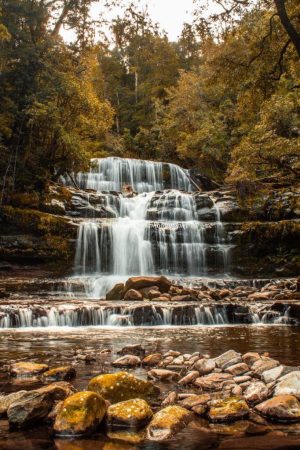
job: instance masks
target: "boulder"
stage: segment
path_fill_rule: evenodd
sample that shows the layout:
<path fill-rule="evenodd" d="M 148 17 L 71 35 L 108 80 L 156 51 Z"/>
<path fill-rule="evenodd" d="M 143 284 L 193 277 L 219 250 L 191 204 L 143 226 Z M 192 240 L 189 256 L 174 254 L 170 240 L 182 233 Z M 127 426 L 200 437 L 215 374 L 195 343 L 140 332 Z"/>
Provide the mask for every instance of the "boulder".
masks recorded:
<path fill-rule="evenodd" d="M 198 371 L 200 375 L 206 375 L 210 373 L 215 369 L 216 365 L 215 361 L 212 359 L 206 359 L 205 358 L 198 360 L 194 365 L 194 369 Z"/>
<path fill-rule="evenodd" d="M 141 364 L 141 360 L 138 356 L 132 355 L 126 355 L 119 358 L 112 363 L 113 366 L 118 367 L 135 367 Z"/>
<path fill-rule="evenodd" d="M 251 368 L 255 376 L 261 377 L 263 373 L 264 372 L 269 370 L 280 365 L 278 361 L 270 358 L 268 357 L 262 357 L 262 358 L 254 363 Z"/>
<path fill-rule="evenodd" d="M 128 279 L 125 285 L 125 290 L 126 292 L 130 290 L 130 289 L 139 290 L 149 287 L 156 286 L 159 288 L 160 292 L 164 293 L 165 292 L 169 292 L 170 286 L 171 288 L 171 283 L 167 278 L 163 276 L 157 277 L 146 277 L 140 276 L 138 277 L 132 277 Z"/>
<path fill-rule="evenodd" d="M 89 383 L 88 390 L 95 392 L 102 396 L 111 403 L 115 403 L 136 398 L 141 398 L 147 401 L 148 400 L 155 399 L 159 394 L 161 390 L 148 381 L 141 380 L 126 372 L 118 372 L 111 374 L 102 374 L 92 379 Z"/>
<path fill-rule="evenodd" d="M 29 391 L 11 404 L 8 409 L 7 412 L 8 419 L 11 426 L 20 428 L 25 427 L 46 418 L 52 409 L 56 401 L 64 400 L 67 397 L 74 392 L 72 386 L 65 382 L 58 382 L 36 390 Z"/>
<path fill-rule="evenodd" d="M 79 392 L 67 398 L 63 403 L 55 419 L 54 428 L 55 433 L 59 435 L 72 436 L 80 436 L 88 434 L 96 430 L 104 418 L 106 411 L 106 402 L 101 396 L 93 392 L 87 392 Z"/>
<path fill-rule="evenodd" d="M 275 388 L 274 393 L 275 396 L 284 395 L 286 394 L 293 395 L 299 399 L 300 399 L 300 371 L 295 371 L 287 374 L 280 378 L 278 383 Z"/>
<path fill-rule="evenodd" d="M 162 369 L 153 369 L 148 372 L 148 376 L 149 378 L 154 380 L 157 379 L 163 381 L 171 381 L 178 380 L 180 377 L 180 375 L 176 372 L 170 370 Z"/>
<path fill-rule="evenodd" d="M 158 365 L 162 358 L 162 355 L 159 353 L 155 353 L 157 354 L 152 354 L 148 355 L 142 360 L 142 364 L 148 366 L 154 366 Z"/>
<path fill-rule="evenodd" d="M 161 295 L 160 291 L 158 286 L 152 286 L 142 289 L 140 289 L 141 294 L 142 292 L 143 297 L 148 299 L 155 298 L 156 295 L 157 296 Z M 152 297 L 153 295 L 154 297 Z"/>
<path fill-rule="evenodd" d="M 107 413 L 107 422 L 109 426 L 117 426 L 134 427 L 139 428 L 145 426 L 151 419 L 153 415 L 152 409 L 146 401 L 142 399 L 132 399 L 109 406 Z"/>
<path fill-rule="evenodd" d="M 193 384 L 194 382 L 199 376 L 200 375 L 198 371 L 191 371 L 186 374 L 188 375 L 186 375 L 178 381 L 179 384 L 184 385 Z"/>
<path fill-rule="evenodd" d="M 271 383 L 275 381 L 282 375 L 283 371 L 283 366 L 281 365 L 279 366 L 278 366 L 269 370 L 267 370 L 263 372 L 261 377 L 262 379 L 266 384 Z"/>
<path fill-rule="evenodd" d="M 263 402 L 269 395 L 269 390 L 268 388 L 263 382 L 259 381 L 254 381 L 247 387 L 243 394 L 244 397 L 247 402 L 253 405 Z"/>
<path fill-rule="evenodd" d="M 237 376 L 242 375 L 248 372 L 249 370 L 249 368 L 247 364 L 243 363 L 238 363 L 225 369 L 225 372 L 229 373 L 234 376 Z"/>
<path fill-rule="evenodd" d="M 141 301 L 143 300 L 143 296 L 139 291 L 134 289 L 131 289 L 127 291 L 124 296 L 124 300 L 131 301 Z"/>
<path fill-rule="evenodd" d="M 6 395 L 1 395 L 0 398 L 0 416 L 4 415 L 8 412 L 7 411 L 11 404 L 12 404 L 20 399 L 25 395 L 23 394 L 27 394 L 27 391 L 23 390 L 17 392 Z"/>
<path fill-rule="evenodd" d="M 208 408 L 208 403 L 211 399 L 211 396 L 208 394 L 204 394 L 200 395 L 196 395 L 190 396 L 183 400 L 181 403 L 182 406 L 190 410 L 191 410 L 198 415 L 201 416 L 205 414 Z"/>
<path fill-rule="evenodd" d="M 129 355 L 144 356 L 145 352 L 145 349 L 139 344 L 134 344 L 132 345 L 128 345 L 124 347 L 119 351 L 117 353 L 120 355 Z"/>
<path fill-rule="evenodd" d="M 220 422 L 228 422 L 243 419 L 248 416 L 250 411 L 248 406 L 245 400 L 239 397 L 230 397 L 223 399 L 219 399 L 211 401 L 208 413 L 208 416 L 211 421 Z"/>
<path fill-rule="evenodd" d="M 261 358 L 259 354 L 255 352 L 249 352 L 243 355 L 242 354 L 242 359 L 248 366 L 252 366 L 255 362 Z"/>
<path fill-rule="evenodd" d="M 19 362 L 11 365 L 10 370 L 10 375 L 14 377 L 32 377 L 40 375 L 48 370 L 49 370 L 49 366 L 45 364 L 40 364 L 29 362 Z"/>
<path fill-rule="evenodd" d="M 47 371 L 43 373 L 43 379 L 47 381 L 65 381 L 70 380 L 76 377 L 76 370 L 71 366 L 62 366 L 60 367 L 54 368 Z"/>
<path fill-rule="evenodd" d="M 116 284 L 106 295 L 106 300 L 110 301 L 117 300 L 122 300 L 124 296 L 124 291 L 125 285 L 122 283 L 118 283 L 120 284 Z"/>
<path fill-rule="evenodd" d="M 297 398 L 292 395 L 280 395 L 272 398 L 261 403 L 255 407 L 255 410 L 267 418 L 272 420 L 288 422 L 300 422 L 300 403 Z"/>
<path fill-rule="evenodd" d="M 197 378 L 194 384 L 200 387 L 204 390 L 220 391 L 223 387 L 224 383 L 229 381 L 233 381 L 233 377 L 229 374 L 223 373 L 213 373 L 211 374 Z"/>
<path fill-rule="evenodd" d="M 187 426 L 188 423 L 192 420 L 193 416 L 191 412 L 186 409 L 176 405 L 171 405 L 161 410 L 154 415 L 147 429 L 147 436 L 149 440 L 156 441 L 162 441 L 170 438 L 176 433 Z"/>
<path fill-rule="evenodd" d="M 222 369 L 226 369 L 226 368 L 236 364 L 242 362 L 241 355 L 241 354 L 233 350 L 230 350 L 219 356 L 214 359 L 216 366 Z"/>

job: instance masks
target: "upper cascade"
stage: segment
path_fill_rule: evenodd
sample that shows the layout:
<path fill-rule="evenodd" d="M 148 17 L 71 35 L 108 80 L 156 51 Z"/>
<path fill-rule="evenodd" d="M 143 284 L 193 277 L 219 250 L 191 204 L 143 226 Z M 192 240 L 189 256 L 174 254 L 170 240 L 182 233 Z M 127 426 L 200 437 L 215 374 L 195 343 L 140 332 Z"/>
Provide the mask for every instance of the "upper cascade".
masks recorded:
<path fill-rule="evenodd" d="M 89 172 L 83 172 L 79 173 L 75 176 L 76 182 L 81 189 L 91 189 L 99 192 L 104 191 L 112 191 L 121 192 L 127 184 L 137 193 L 150 192 L 166 189 L 175 189 L 187 192 L 190 192 L 194 190 L 187 171 L 174 164 L 143 160 L 114 157 L 100 159 L 91 159 L 92 165 Z M 69 184 L 69 180 L 65 180 L 65 184 Z"/>

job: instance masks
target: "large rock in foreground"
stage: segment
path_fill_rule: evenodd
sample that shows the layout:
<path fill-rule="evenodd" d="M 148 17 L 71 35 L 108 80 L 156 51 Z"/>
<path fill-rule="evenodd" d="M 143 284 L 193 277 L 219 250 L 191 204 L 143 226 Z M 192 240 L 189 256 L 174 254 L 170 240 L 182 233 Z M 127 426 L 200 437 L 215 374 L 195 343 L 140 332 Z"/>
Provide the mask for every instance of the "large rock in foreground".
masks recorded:
<path fill-rule="evenodd" d="M 139 290 L 144 289 L 148 287 L 157 286 L 162 293 L 169 292 L 170 286 L 171 288 L 171 283 L 167 278 L 163 276 L 157 277 L 145 277 L 141 276 L 139 277 L 132 277 L 128 279 L 125 285 L 125 292 L 126 292 L 132 289 L 133 290 Z"/>
<path fill-rule="evenodd" d="M 112 405 L 108 408 L 107 415 L 107 419 L 108 425 L 113 426 L 118 426 L 133 427 L 137 428 L 142 427 L 148 423 L 151 419 L 153 415 L 152 410 L 146 401 L 142 399 L 133 399 Z"/>
<path fill-rule="evenodd" d="M 104 418 L 106 411 L 106 404 L 104 398 L 93 392 L 78 392 L 65 400 L 61 406 L 57 415 L 54 425 L 54 430 L 56 434 L 68 436 L 79 436 L 88 434 L 96 430 Z"/>
<path fill-rule="evenodd" d="M 156 413 L 148 427 L 147 431 L 147 435 L 150 440 L 157 441 L 162 441 L 170 438 L 176 433 L 185 427 L 193 418 L 193 413 L 192 413 L 186 409 L 176 405 L 172 405 L 165 408 Z"/>
<path fill-rule="evenodd" d="M 272 398 L 256 406 L 256 410 L 261 414 L 269 419 L 274 420 L 286 422 L 300 422 L 300 403 L 297 398 L 291 395 L 280 395 Z"/>
<path fill-rule="evenodd" d="M 99 375 L 91 380 L 88 386 L 88 390 L 95 392 L 104 397 L 104 398 L 112 403 L 116 403 L 136 398 L 140 398 L 146 400 L 150 400 L 155 398 L 160 394 L 160 390 L 150 382 L 141 380 L 126 372 L 118 372 L 116 373 Z"/>
<path fill-rule="evenodd" d="M 63 400 L 73 392 L 73 387 L 65 382 L 58 382 L 42 388 L 25 393 L 19 398 L 14 401 L 9 407 L 7 411 L 8 420 L 11 426 L 20 428 L 25 427 L 46 418 L 57 401 Z"/>

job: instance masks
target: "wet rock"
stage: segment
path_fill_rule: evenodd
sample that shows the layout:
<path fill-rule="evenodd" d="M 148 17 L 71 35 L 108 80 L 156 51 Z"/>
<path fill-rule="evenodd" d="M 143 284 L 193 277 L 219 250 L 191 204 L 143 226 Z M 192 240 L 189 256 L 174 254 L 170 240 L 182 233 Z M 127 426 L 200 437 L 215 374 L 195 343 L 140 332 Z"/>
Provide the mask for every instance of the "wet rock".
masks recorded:
<path fill-rule="evenodd" d="M 56 434 L 68 436 L 79 436 L 88 434 L 96 430 L 99 425 L 102 421 L 106 412 L 106 404 L 104 398 L 93 392 L 78 392 L 65 400 L 62 405 L 56 417 L 54 425 L 54 430 Z"/>
<path fill-rule="evenodd" d="M 142 364 L 148 366 L 154 366 L 158 365 L 162 358 L 162 355 L 159 353 L 155 353 L 157 354 L 152 354 L 148 355 L 142 360 Z"/>
<path fill-rule="evenodd" d="M 142 289 L 140 289 L 140 291 L 144 298 L 149 299 L 155 298 L 155 296 L 161 295 L 160 291 L 158 286 L 152 286 Z M 154 295 L 154 297 L 151 296 Z"/>
<path fill-rule="evenodd" d="M 188 372 L 186 376 L 182 378 L 178 381 L 179 384 L 184 385 L 193 384 L 194 382 L 199 376 L 200 375 L 198 371 L 190 371 L 192 372 Z"/>
<path fill-rule="evenodd" d="M 127 291 L 124 296 L 124 300 L 135 301 L 142 301 L 143 299 L 143 295 L 138 291 L 134 289 L 131 289 Z"/>
<path fill-rule="evenodd" d="M 198 371 L 200 375 L 206 375 L 210 373 L 215 369 L 216 365 L 215 361 L 212 359 L 208 359 L 204 358 L 197 361 L 194 366 L 194 369 Z"/>
<path fill-rule="evenodd" d="M 71 366 L 61 366 L 63 367 L 59 367 L 51 369 L 43 373 L 43 379 L 47 381 L 67 381 L 72 379 L 76 377 L 76 370 Z"/>
<path fill-rule="evenodd" d="M 263 402 L 269 395 L 269 390 L 268 388 L 263 382 L 259 381 L 255 381 L 250 384 L 244 392 L 243 395 L 246 401 L 251 404 L 254 405 Z"/>
<path fill-rule="evenodd" d="M 125 285 L 122 283 L 118 283 L 120 284 L 116 284 L 106 295 L 106 300 L 112 301 L 115 300 L 122 300 L 124 296 L 124 291 Z"/>
<path fill-rule="evenodd" d="M 204 390 L 207 390 L 218 391 L 222 389 L 225 382 L 231 380 L 229 381 L 233 381 L 231 376 L 230 374 L 222 373 L 213 373 L 196 379 L 195 384 L 194 382 L 195 385 L 200 387 Z"/>
<path fill-rule="evenodd" d="M 195 395 L 188 397 L 181 402 L 181 405 L 189 410 L 191 410 L 196 414 L 200 416 L 203 416 L 206 412 L 208 408 L 208 404 L 212 397 L 208 394 L 203 394 L 201 395 Z"/>
<path fill-rule="evenodd" d="M 49 366 L 45 364 L 40 364 L 29 362 L 19 362 L 11 365 L 10 370 L 10 375 L 14 377 L 33 377 L 39 375 L 48 370 L 49 370 Z"/>
<path fill-rule="evenodd" d="M 225 369 L 225 372 L 229 373 L 234 376 L 238 376 L 248 372 L 249 370 L 249 368 L 247 364 L 243 363 L 239 363 L 234 365 L 229 367 L 230 368 Z"/>
<path fill-rule="evenodd" d="M 208 413 L 208 416 L 210 420 L 218 422 L 228 422 L 243 419 L 248 416 L 250 411 L 248 406 L 245 400 L 238 397 L 231 397 L 223 399 L 219 399 L 211 401 Z"/>
<path fill-rule="evenodd" d="M 184 364 L 185 360 L 183 355 L 179 356 L 173 360 L 172 364 L 174 365 L 178 365 L 180 366 Z"/>
<path fill-rule="evenodd" d="M 107 422 L 109 426 L 117 426 L 134 427 L 138 428 L 142 427 L 147 424 L 151 419 L 153 415 L 152 409 L 146 401 L 142 399 L 134 399 L 122 402 L 109 406 L 107 413 Z"/>
<path fill-rule="evenodd" d="M 180 375 L 176 372 L 170 370 L 162 369 L 152 369 L 147 374 L 149 378 L 155 380 L 155 379 L 163 381 L 171 381 L 178 380 L 180 377 Z"/>
<path fill-rule="evenodd" d="M 193 416 L 191 412 L 186 409 L 176 405 L 172 405 L 165 408 L 156 413 L 153 417 L 147 429 L 147 436 L 149 440 L 156 441 L 162 441 L 170 438 L 176 433 L 187 426 L 188 423 L 192 420 Z"/>
<path fill-rule="evenodd" d="M 171 391 L 163 401 L 161 405 L 163 407 L 171 405 L 176 403 L 178 399 L 178 395 L 177 392 L 173 391 Z"/>
<path fill-rule="evenodd" d="M 128 345 L 122 348 L 118 353 L 120 355 L 130 355 L 143 356 L 145 353 L 145 349 L 139 344 L 136 344 L 132 345 Z"/>
<path fill-rule="evenodd" d="M 300 371 L 295 371 L 290 373 L 289 373 L 280 378 L 278 383 L 275 388 L 274 393 L 275 396 L 289 394 L 289 395 L 293 395 L 299 399 L 300 399 Z"/>
<path fill-rule="evenodd" d="M 155 399 L 159 394 L 161 390 L 148 381 L 141 380 L 126 372 L 118 372 L 116 373 L 99 375 L 91 380 L 88 386 L 88 390 L 95 392 L 102 396 L 111 403 L 115 403 L 136 398 L 141 398 L 147 401 L 148 400 Z"/>
<path fill-rule="evenodd" d="M 112 363 L 113 366 L 118 367 L 135 367 L 141 364 L 141 360 L 138 356 L 132 355 L 126 355 L 119 358 Z"/>
<path fill-rule="evenodd" d="M 241 355 L 241 354 L 233 350 L 230 350 L 214 359 L 216 366 L 224 370 L 226 368 L 236 364 L 242 362 Z"/>
<path fill-rule="evenodd" d="M 279 366 L 279 362 L 273 359 L 266 357 L 262 357 L 261 359 L 257 361 L 252 365 L 251 370 L 253 371 L 254 375 L 259 377 L 262 376 L 263 372 L 267 371 L 275 367 Z"/>
<path fill-rule="evenodd" d="M 122 429 L 117 431 L 115 430 L 110 430 L 106 435 L 115 442 L 109 442 L 103 446 L 103 450 L 136 450 L 136 445 L 141 444 L 144 440 L 144 431 L 130 430 Z M 88 449 L 84 449 L 73 449 L 76 450 L 90 450 Z M 68 450 L 73 450 L 72 448 Z M 93 450 L 93 448 L 90 449 Z"/>
<path fill-rule="evenodd" d="M 267 400 L 260 404 L 255 407 L 255 410 L 264 416 L 272 420 L 291 422 L 300 422 L 300 404 L 296 397 L 292 395 L 279 395 Z"/>
<path fill-rule="evenodd" d="M 220 443 L 219 450 L 251 450 L 255 449 L 264 450 L 298 450 L 300 443 L 300 439 L 296 437 L 289 437 L 281 433 L 277 432 L 273 432 L 260 436 L 251 436 L 229 439 L 226 440 Z"/>
<path fill-rule="evenodd" d="M 20 399 L 25 395 L 23 394 L 27 394 L 27 391 L 23 390 L 17 392 L 6 395 L 1 395 L 0 398 L 0 416 L 6 414 L 8 409 L 10 406 L 12 404 Z"/>
<path fill-rule="evenodd" d="M 74 391 L 73 390 L 72 386 L 65 382 L 58 382 L 36 390 L 30 391 L 23 395 L 8 407 L 7 414 L 10 425 L 16 427 L 25 427 L 46 418 L 52 409 L 56 401 L 63 400 Z"/>
<path fill-rule="evenodd" d="M 133 277 L 128 279 L 125 285 L 125 290 L 126 292 L 131 289 L 138 290 L 143 289 L 148 287 L 157 286 L 162 293 L 167 292 L 169 292 L 170 286 L 171 288 L 171 283 L 167 278 L 163 276 L 159 277 L 145 277 L 141 276 L 139 277 Z"/>
<path fill-rule="evenodd" d="M 266 384 L 271 383 L 275 381 L 282 375 L 283 371 L 283 366 L 281 365 L 274 368 L 263 372 L 261 377 L 262 379 Z"/>

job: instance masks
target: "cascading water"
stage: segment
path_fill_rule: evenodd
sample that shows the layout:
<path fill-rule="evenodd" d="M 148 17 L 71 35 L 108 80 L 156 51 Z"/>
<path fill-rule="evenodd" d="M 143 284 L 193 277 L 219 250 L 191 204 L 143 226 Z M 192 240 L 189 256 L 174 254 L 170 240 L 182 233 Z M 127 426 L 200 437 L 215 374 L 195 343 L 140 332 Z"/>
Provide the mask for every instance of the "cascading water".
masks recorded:
<path fill-rule="evenodd" d="M 209 225 L 199 220 L 196 202 L 191 182 L 186 171 L 175 165 L 148 161 L 114 158 L 101 159 L 93 160 L 90 172 L 78 174 L 76 179 L 81 188 L 96 190 L 106 208 L 115 219 L 86 219 L 81 222 L 78 232 L 75 265 L 75 275 L 85 277 L 87 295 L 93 298 L 102 297 L 118 280 L 122 281 L 133 275 L 147 275 L 164 274 L 174 276 L 206 276 L 210 268 L 207 254 L 213 254 L 217 269 L 222 273 L 227 273 L 230 247 L 226 242 L 226 236 L 219 209 L 215 204 L 215 221 Z M 126 184 L 125 194 L 121 192 Z M 213 227 L 215 233 L 210 233 Z"/>

